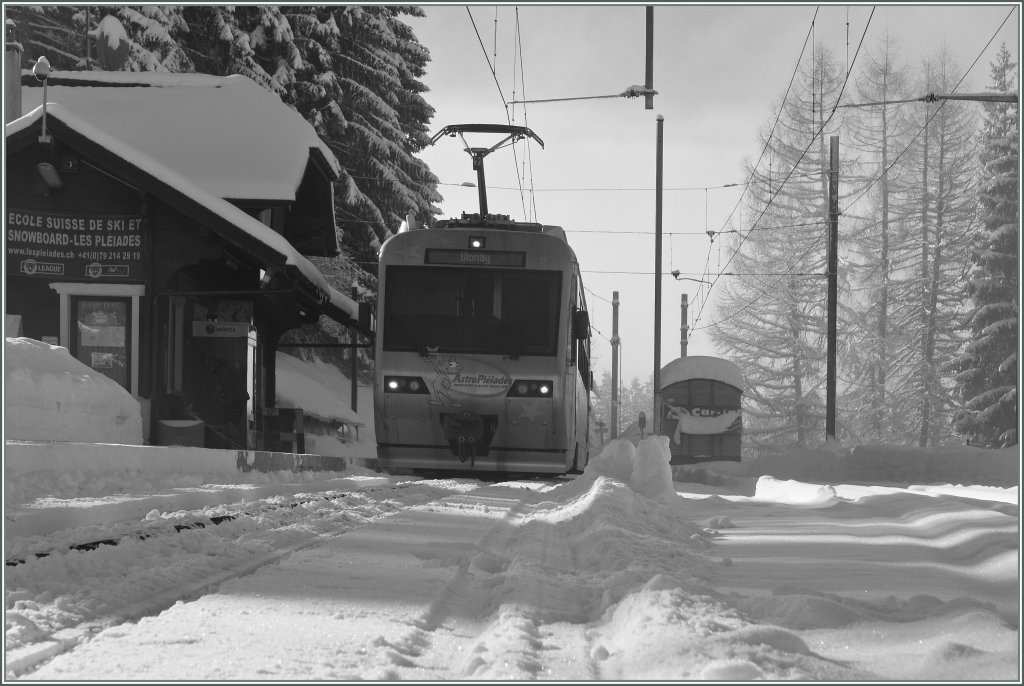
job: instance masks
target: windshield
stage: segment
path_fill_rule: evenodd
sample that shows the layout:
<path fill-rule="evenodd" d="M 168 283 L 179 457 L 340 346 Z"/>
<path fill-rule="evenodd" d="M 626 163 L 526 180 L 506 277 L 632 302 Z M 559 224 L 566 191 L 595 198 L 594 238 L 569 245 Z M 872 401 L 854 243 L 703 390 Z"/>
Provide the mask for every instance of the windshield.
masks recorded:
<path fill-rule="evenodd" d="M 415 350 L 423 354 L 434 347 L 443 352 L 498 354 L 515 358 L 521 355 L 556 355 L 558 319 L 562 272 L 544 271 L 388 266 L 386 274 L 385 314 L 383 325 L 383 350 Z"/>

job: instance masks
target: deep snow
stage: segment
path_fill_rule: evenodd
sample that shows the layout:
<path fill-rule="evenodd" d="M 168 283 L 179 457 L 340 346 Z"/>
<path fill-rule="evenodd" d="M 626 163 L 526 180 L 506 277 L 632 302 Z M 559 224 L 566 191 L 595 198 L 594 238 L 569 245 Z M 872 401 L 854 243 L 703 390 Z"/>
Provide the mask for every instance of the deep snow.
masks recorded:
<path fill-rule="evenodd" d="M 73 445 L 74 470 L 58 448 L 8 442 L 5 452 L 5 675 L 10 678 L 53 680 L 631 680 L 1019 680 L 1019 450 L 986 451 L 958 445 L 928 451 L 877 445 L 788 453 L 754 463 L 710 463 L 671 475 L 665 437 L 639 442 L 611 441 L 578 478 L 491 483 L 461 478 L 431 480 L 382 475 L 354 465 L 342 472 L 242 472 L 220 451 Z M 5 382 L 19 373 L 24 383 L 6 386 L 5 411 L 31 396 L 77 397 L 61 384 L 77 384 L 77 371 L 46 363 L 26 370 L 5 365 Z M 47 413 L 8 412 L 5 430 L 27 431 Z M 332 446 L 364 455 L 373 443 L 364 441 Z M 85 550 L 68 546 L 101 539 L 121 542 Z M 94 425 L 120 421 L 113 415 L 88 419 Z"/>

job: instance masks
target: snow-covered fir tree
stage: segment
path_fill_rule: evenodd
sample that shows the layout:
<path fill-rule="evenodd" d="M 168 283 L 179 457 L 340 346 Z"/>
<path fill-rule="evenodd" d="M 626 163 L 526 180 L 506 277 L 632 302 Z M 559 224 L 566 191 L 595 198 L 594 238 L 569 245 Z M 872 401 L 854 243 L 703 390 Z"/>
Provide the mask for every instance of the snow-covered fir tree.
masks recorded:
<path fill-rule="evenodd" d="M 324 110 L 345 123 L 338 136 L 326 137 L 346 170 L 338 196 L 337 209 L 343 244 L 358 265 L 375 264 L 378 246 L 394 232 L 409 213 L 424 223 L 439 212 L 435 204 L 441 200 L 436 190 L 437 179 L 416 155 L 429 141 L 427 127 L 434 111 L 421 95 L 426 89 L 418 79 L 424 74 L 430 55 L 401 20 L 401 15 L 422 16 L 421 9 L 409 6 L 331 7 L 316 53 L 329 55 L 331 69 L 322 82 L 330 92 L 339 94 Z"/>
<path fill-rule="evenodd" d="M 824 441 L 824 374 L 827 318 L 825 272 L 831 134 L 836 131 L 837 122 L 829 120 L 830 105 L 822 109 L 821 103 L 835 103 L 843 83 L 842 73 L 827 49 L 818 47 L 813 58 L 805 61 L 791 90 L 761 135 L 765 152 L 756 167 L 747 169 L 747 225 L 740 228 L 729 270 L 738 275 L 722 280 L 712 337 L 722 354 L 739 365 L 748 384 L 744 405 L 744 441 L 756 450 L 811 446 Z"/>
<path fill-rule="evenodd" d="M 961 370 L 958 379 L 963 407 L 957 418 L 956 430 L 974 444 L 993 448 L 1017 444 L 1018 408 L 1019 289 L 1019 103 L 991 102 L 984 105 L 984 118 L 980 139 L 979 213 L 980 227 L 973 237 L 972 267 L 966 291 L 971 305 L 966 318 L 966 327 L 970 334 L 957 365 Z M 991 67 L 991 90 L 998 93 L 1019 92 L 1018 66 L 1004 44 Z"/>
<path fill-rule="evenodd" d="M 894 373 L 897 382 L 890 402 L 906 416 L 916 443 L 921 446 L 941 444 L 953 439 L 953 409 L 955 405 L 955 379 L 948 369 L 963 341 L 957 326 L 964 302 L 964 283 L 969 257 L 969 237 L 975 227 L 977 161 L 975 139 L 977 120 L 973 104 L 946 100 L 913 110 L 910 114 L 917 123 L 920 134 L 907 151 L 920 181 L 907 197 L 900 219 L 916 244 L 901 259 L 904 279 L 900 299 L 911 308 L 908 329 L 911 339 L 898 357 L 900 369 Z M 925 62 L 916 91 L 954 93 L 964 74 L 945 47 L 941 47 Z"/>
<path fill-rule="evenodd" d="M 15 22 L 17 36 L 23 47 L 22 66 L 29 69 L 40 56 L 45 56 L 55 70 L 90 70 L 103 68 L 99 59 L 100 41 L 123 38 L 127 51 L 121 71 L 138 71 L 193 72 L 192 62 L 179 42 L 188 30 L 180 6 L 141 5 L 137 6 L 83 6 L 51 4 L 47 5 L 13 5 L 5 7 L 7 17 Z"/>
<path fill-rule="evenodd" d="M 194 69 L 192 62 L 181 46 L 179 41 L 188 29 L 183 17 L 181 6 L 142 5 L 113 7 L 119 24 L 123 27 L 128 47 L 128 58 L 122 69 L 128 71 L 151 71 L 188 72 Z M 105 18 L 102 18 L 90 35 L 94 37 L 97 43 L 109 38 L 103 31 Z M 103 7 L 93 8 L 102 12 Z M 118 27 L 114 24 L 115 33 Z"/>
<path fill-rule="evenodd" d="M 421 94 L 427 90 L 419 79 L 424 75 L 430 54 L 400 17 L 423 15 L 418 7 L 281 6 L 303 59 L 285 98 L 313 125 L 341 162 L 342 174 L 336 185 L 335 208 L 342 259 L 310 258 L 346 294 L 354 286 L 370 303 L 376 298 L 376 262 L 379 245 L 395 232 L 408 214 L 423 224 L 438 213 L 437 178 L 416 155 L 429 143 L 428 126 L 434 111 Z M 311 332 L 295 332 L 306 337 Z"/>
<path fill-rule="evenodd" d="M 898 44 L 888 33 L 860 61 L 855 91 L 859 102 L 880 104 L 856 108 L 847 119 L 849 144 L 860 151 L 859 178 L 853 178 L 856 196 L 862 198 L 855 209 L 843 213 L 841 224 L 843 253 L 848 257 L 843 264 L 851 289 L 843 309 L 850 326 L 844 328 L 840 371 L 841 415 L 858 440 L 903 442 L 908 429 L 902 414 L 889 403 L 890 375 L 905 341 L 906 306 L 896 297 L 899 289 L 899 254 L 906 252 L 907 237 L 896 217 L 901 192 L 912 176 L 902 153 L 910 139 L 911 132 L 902 107 L 886 104 L 906 97 L 908 74 L 899 60 Z M 845 182 L 851 175 L 841 170 Z"/>
<path fill-rule="evenodd" d="M 294 71 L 302 66 L 302 59 L 289 24 L 278 5 L 231 6 L 209 5 L 187 5 L 182 12 L 190 31 L 184 48 L 194 64 L 196 72 L 224 75 L 239 74 L 246 76 L 267 89 L 285 97 L 294 79 Z"/>

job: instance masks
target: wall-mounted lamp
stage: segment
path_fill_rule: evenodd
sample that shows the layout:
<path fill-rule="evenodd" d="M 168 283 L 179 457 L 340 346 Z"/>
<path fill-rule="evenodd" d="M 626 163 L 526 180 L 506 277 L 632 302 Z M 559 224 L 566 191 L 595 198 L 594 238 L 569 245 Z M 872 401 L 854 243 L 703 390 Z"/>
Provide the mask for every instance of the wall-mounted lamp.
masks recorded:
<path fill-rule="evenodd" d="M 52 164 L 48 162 L 41 162 L 36 165 L 36 171 L 48 190 L 57 190 L 61 188 L 63 184 L 62 179 L 56 167 Z"/>

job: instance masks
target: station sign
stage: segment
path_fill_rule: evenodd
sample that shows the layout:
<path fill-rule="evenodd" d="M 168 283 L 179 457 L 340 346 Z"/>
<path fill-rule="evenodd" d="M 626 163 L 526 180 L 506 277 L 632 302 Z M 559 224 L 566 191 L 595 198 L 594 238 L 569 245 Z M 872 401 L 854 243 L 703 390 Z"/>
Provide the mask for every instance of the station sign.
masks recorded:
<path fill-rule="evenodd" d="M 248 322 L 219 321 L 194 321 L 192 324 L 192 332 L 194 336 L 201 337 L 244 337 L 248 335 L 251 327 Z"/>

